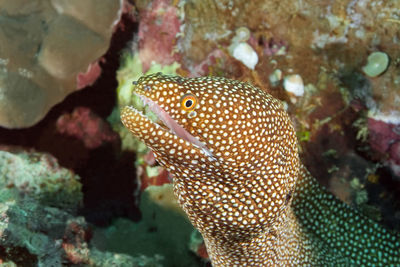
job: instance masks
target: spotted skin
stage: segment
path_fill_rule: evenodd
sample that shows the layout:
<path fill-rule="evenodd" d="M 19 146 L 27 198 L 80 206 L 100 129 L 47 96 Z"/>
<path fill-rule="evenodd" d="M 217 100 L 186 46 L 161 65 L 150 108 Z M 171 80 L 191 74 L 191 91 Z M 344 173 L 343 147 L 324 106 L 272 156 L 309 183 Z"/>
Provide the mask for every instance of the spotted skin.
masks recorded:
<path fill-rule="evenodd" d="M 154 122 L 132 107 L 125 107 L 121 114 L 122 123 L 153 151 L 158 162 L 174 176 L 174 191 L 179 203 L 193 224 L 202 234 L 213 266 L 381 266 L 400 265 L 400 236 L 389 232 L 341 202 L 316 183 L 299 161 L 295 131 L 280 102 L 265 92 L 249 84 L 218 77 L 184 78 L 159 74 L 140 77 L 135 89 L 136 94 L 151 100 L 198 141 L 173 132 L 164 123 Z M 192 102 L 187 102 L 188 95 Z"/>

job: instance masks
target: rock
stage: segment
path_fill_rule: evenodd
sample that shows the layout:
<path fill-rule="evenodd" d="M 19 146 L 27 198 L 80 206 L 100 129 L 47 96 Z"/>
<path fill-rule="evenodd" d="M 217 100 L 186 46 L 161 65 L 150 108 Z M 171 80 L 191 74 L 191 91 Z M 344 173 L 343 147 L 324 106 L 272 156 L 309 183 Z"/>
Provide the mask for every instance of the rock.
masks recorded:
<path fill-rule="evenodd" d="M 384 164 L 388 165 L 396 176 L 400 178 L 400 124 L 397 116 L 397 120 L 390 121 L 387 117 L 380 116 L 375 115 L 368 118 L 368 123 L 367 125 L 369 133 L 369 141 L 372 151 L 377 152 L 381 157 Z"/>
<path fill-rule="evenodd" d="M 0 201 L 8 201 L 22 199 L 29 199 L 43 205 L 48 205 L 55 207 L 71 210 L 78 208 L 82 200 L 81 185 L 79 181 L 79 177 L 72 172 L 59 166 L 57 160 L 50 155 L 34 152 L 27 152 L 23 151 L 17 152 L 11 152 L 4 150 L 0 150 Z"/>
<path fill-rule="evenodd" d="M 142 213 L 142 218 L 139 222 L 135 222 L 122 218 L 115 219 L 110 227 L 106 228 L 97 228 L 94 233 L 92 245 L 103 251 L 122 251 L 126 254 L 131 255 L 143 255 L 158 260 L 159 266 L 203 266 L 189 249 L 189 245 L 193 228 L 189 221 L 171 205 L 159 205 L 158 203 L 165 201 L 173 200 L 169 197 L 172 193 L 172 188 L 168 186 L 164 185 L 157 189 L 155 185 L 152 189 L 146 189 L 141 196 L 140 205 L 140 209 Z M 161 194 L 169 199 L 158 199 L 155 203 L 154 198 L 159 190 L 165 192 Z"/>
<path fill-rule="evenodd" d="M 59 166 L 56 159 L 50 155 L 36 152 L 29 152 L 13 147 L 0 147 L 0 266 L 70 266 L 74 264 L 80 264 L 80 266 L 146 266 L 150 267 L 159 266 L 162 259 L 158 255 L 140 256 L 135 254 L 134 256 L 106 251 L 101 251 L 89 244 L 93 236 L 91 228 L 83 217 L 77 216 L 77 210 L 81 205 L 83 198 L 81 190 L 80 178 L 71 171 Z"/>

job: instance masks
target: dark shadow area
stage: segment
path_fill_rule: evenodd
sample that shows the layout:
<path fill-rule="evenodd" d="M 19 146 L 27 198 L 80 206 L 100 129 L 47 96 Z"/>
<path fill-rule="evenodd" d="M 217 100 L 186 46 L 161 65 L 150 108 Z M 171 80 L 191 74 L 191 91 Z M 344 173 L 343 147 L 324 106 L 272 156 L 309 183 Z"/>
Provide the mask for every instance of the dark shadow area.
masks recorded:
<path fill-rule="evenodd" d="M 28 250 L 24 248 L 4 248 L 0 246 L 0 259 L 7 261 L 8 260 L 12 260 L 16 265 L 21 266 L 32 267 L 37 266 L 37 257 L 34 255 L 30 254 Z"/>

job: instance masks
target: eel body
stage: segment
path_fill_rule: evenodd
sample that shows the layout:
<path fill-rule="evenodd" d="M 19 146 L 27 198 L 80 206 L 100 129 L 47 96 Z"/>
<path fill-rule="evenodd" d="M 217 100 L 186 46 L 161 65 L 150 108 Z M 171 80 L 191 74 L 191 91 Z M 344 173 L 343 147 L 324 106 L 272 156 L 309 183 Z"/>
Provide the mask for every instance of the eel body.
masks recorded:
<path fill-rule="evenodd" d="M 142 77 L 136 82 L 135 92 L 146 106 L 157 116 L 157 120 L 151 119 L 143 112 L 129 106 L 122 109 L 121 118 L 124 125 L 153 151 L 158 162 L 172 174 L 175 194 L 179 203 L 193 224 L 202 234 L 213 266 L 396 266 L 400 266 L 400 238 L 398 234 L 393 234 L 340 201 L 319 185 L 299 162 L 296 134 L 290 120 L 281 103 L 266 92 L 247 83 L 216 77 L 184 78 L 157 73 Z"/>

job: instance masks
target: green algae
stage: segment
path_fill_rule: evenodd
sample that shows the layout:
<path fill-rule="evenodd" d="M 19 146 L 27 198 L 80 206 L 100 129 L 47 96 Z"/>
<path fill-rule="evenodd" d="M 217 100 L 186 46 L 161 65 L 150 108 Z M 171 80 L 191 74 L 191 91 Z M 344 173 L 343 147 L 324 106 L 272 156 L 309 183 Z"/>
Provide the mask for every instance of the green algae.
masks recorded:
<path fill-rule="evenodd" d="M 141 106 L 140 101 L 132 94 L 134 87 L 132 82 L 137 81 L 141 76 L 155 73 L 160 72 L 167 74 L 176 74 L 176 70 L 180 67 L 180 63 L 174 62 L 173 64 L 164 66 L 160 64 L 153 63 L 147 71 L 143 73 L 143 65 L 140 59 L 138 54 L 133 55 L 128 52 L 122 55 L 122 67 L 118 70 L 117 74 L 118 86 L 117 90 L 118 98 L 118 103 L 120 107 L 128 105 L 133 105 L 140 108 Z"/>

